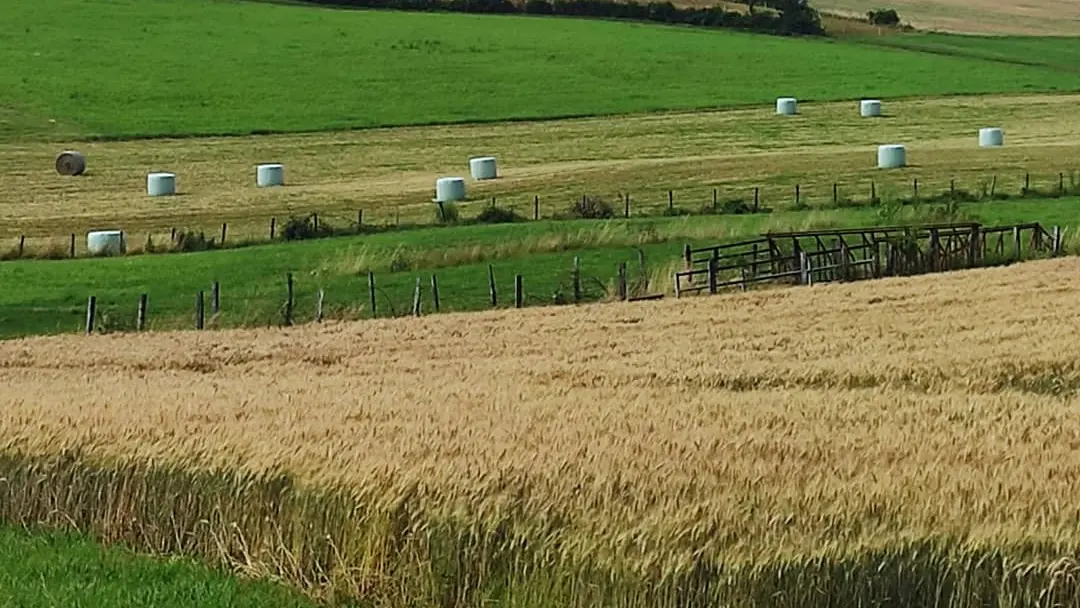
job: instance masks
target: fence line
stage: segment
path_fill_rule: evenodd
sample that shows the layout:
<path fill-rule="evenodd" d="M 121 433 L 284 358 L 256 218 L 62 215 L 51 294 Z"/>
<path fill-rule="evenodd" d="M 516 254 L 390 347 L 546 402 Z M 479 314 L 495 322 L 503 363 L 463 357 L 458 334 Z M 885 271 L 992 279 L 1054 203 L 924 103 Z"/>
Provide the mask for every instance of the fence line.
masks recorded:
<path fill-rule="evenodd" d="M 346 221 L 344 226 L 336 227 L 325 221 L 325 216 L 316 211 L 289 218 L 282 224 L 276 215 L 263 219 L 267 227 L 264 237 L 243 236 L 238 239 L 226 220 L 214 230 L 180 229 L 175 226 L 145 229 L 147 237 L 140 250 L 124 232 L 122 246 L 125 254 L 204 250 L 244 245 L 348 235 L 356 235 L 439 225 L 435 223 L 403 224 L 398 221 L 383 224 L 365 223 L 365 210 L 357 209 L 355 219 L 338 213 L 333 218 Z M 704 199 L 700 194 L 701 189 L 691 189 L 691 201 L 703 201 L 694 209 L 680 208 L 676 203 L 687 198 L 678 196 L 675 189 L 662 190 L 664 204 L 640 204 L 642 196 L 620 191 L 615 197 L 623 204 L 615 206 L 602 197 L 585 194 L 580 199 L 560 198 L 559 212 L 541 213 L 544 199 L 538 195 L 516 195 L 517 199 L 532 199 L 532 221 L 560 219 L 604 219 L 704 214 L 712 215 L 770 213 L 776 210 L 766 206 L 761 186 L 723 192 L 720 187 L 704 188 Z M 920 204 L 1005 200 L 1017 196 L 1028 199 L 1061 197 L 1080 193 L 1080 172 L 1057 172 L 1049 191 L 1033 187 L 1032 173 L 1025 171 L 1015 195 L 999 191 L 997 174 L 988 182 L 981 182 L 977 193 L 957 188 L 956 179 L 949 179 L 947 190 L 928 196 L 926 184 L 916 177 L 902 186 L 908 194 L 890 199 L 901 203 Z M 77 233 L 71 232 L 62 236 L 17 236 L 9 250 L 0 249 L 0 260 L 31 258 L 58 259 L 90 256 L 90 252 L 78 247 Z M 881 196 L 880 183 L 874 179 L 853 184 L 860 188 L 869 186 L 866 199 L 844 195 L 850 184 L 834 181 L 825 183 L 827 196 L 816 200 L 832 208 L 867 207 L 889 203 Z M 822 188 L 820 184 L 796 184 L 791 198 L 775 198 L 781 209 L 795 211 L 808 209 L 811 200 L 806 193 Z M 36 254 L 28 250 L 28 239 L 47 242 Z M 527 213 L 494 219 L 530 221 Z M 153 240 L 155 235 L 167 235 L 168 243 Z M 58 238 L 67 239 L 62 248 L 56 242 Z M 516 205 L 510 204 L 504 208 L 516 212 Z M 498 205 L 499 197 L 492 197 L 492 206 Z M 631 199 L 639 202 L 637 209 L 632 208 Z M 896 187 L 896 181 L 883 184 Z"/>

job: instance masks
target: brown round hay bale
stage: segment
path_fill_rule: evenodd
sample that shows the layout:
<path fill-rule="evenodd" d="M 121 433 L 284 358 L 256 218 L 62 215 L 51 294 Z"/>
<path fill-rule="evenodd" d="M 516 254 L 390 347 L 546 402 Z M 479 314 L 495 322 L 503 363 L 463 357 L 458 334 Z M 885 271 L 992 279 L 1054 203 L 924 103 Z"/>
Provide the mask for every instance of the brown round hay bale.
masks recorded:
<path fill-rule="evenodd" d="M 86 170 L 86 161 L 84 155 L 76 151 L 64 151 L 56 157 L 56 169 L 59 174 L 73 176 L 80 175 Z"/>

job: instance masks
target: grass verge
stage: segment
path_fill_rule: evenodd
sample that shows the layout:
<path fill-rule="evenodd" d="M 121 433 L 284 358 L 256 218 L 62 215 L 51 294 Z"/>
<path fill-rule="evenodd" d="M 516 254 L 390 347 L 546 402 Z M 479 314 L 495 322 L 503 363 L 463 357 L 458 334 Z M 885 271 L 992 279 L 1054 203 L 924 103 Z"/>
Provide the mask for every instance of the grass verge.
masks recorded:
<path fill-rule="evenodd" d="M 17 528 L 0 527 L 0 605 L 24 608 L 41 608 L 57 606 L 100 606 L 138 608 L 314 608 L 315 604 L 294 590 L 264 581 L 245 581 L 186 559 L 142 556 L 118 547 L 103 548 L 91 539 L 74 533 L 54 531 L 29 531 Z"/>
<path fill-rule="evenodd" d="M 947 205 L 861 207 L 750 215 L 673 217 L 625 220 L 537 222 L 517 224 L 423 229 L 358 237 L 343 237 L 206 252 L 113 258 L 46 261 L 14 261 L 0 264 L 0 282 L 25 287 L 0 295 L 0 337 L 75 331 L 84 326 L 87 297 L 96 296 L 99 331 L 133 330 L 139 294 L 148 293 L 150 328 L 194 328 L 196 294 L 202 290 L 210 327 L 273 326 L 284 321 L 287 273 L 294 276 L 294 319 L 299 322 L 314 320 L 319 290 L 324 293 L 324 319 L 370 318 L 368 272 L 376 279 L 376 316 L 401 315 L 410 311 L 418 279 L 424 313 L 433 311 L 431 276 L 437 276 L 442 312 L 490 308 L 489 265 L 494 269 L 497 307 L 513 306 L 515 274 L 523 277 L 525 305 L 549 304 L 571 298 L 573 259 L 579 258 L 585 301 L 613 297 L 618 264 L 627 263 L 632 291 L 639 293 L 671 292 L 671 273 L 680 266 L 683 244 L 704 245 L 775 230 L 971 219 L 988 225 L 1037 221 L 1069 230 L 1080 224 L 1080 200 L 1067 198 L 1051 200 L 1017 200 Z M 210 292 L 214 280 L 221 285 L 219 314 L 211 315 Z"/>

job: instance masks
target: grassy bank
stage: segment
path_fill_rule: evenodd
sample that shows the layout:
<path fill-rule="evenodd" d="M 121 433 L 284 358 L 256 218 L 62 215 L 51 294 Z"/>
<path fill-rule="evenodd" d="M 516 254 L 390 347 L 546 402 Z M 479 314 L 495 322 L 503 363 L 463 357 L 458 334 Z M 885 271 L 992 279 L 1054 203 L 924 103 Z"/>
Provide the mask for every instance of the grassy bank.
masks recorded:
<path fill-rule="evenodd" d="M 432 312 L 431 275 L 438 277 L 441 311 L 490 308 L 488 266 L 494 267 L 498 307 L 514 305 L 514 275 L 522 274 L 526 306 L 548 304 L 571 295 L 573 258 L 579 258 L 585 300 L 612 297 L 618 263 L 627 262 L 630 282 L 638 293 L 671 292 L 671 274 L 680 264 L 683 244 L 699 245 L 754 235 L 762 231 L 837 226 L 855 226 L 969 218 L 989 225 L 1036 221 L 1066 229 L 1080 225 L 1080 199 L 1022 200 L 964 204 L 943 217 L 941 205 L 851 208 L 763 214 L 592 221 L 588 220 L 422 229 L 355 237 L 342 237 L 196 253 L 145 255 L 122 258 L 6 262 L 0 265 L 0 282 L 25 287 L 0 295 L 0 336 L 78 331 L 84 324 L 87 297 L 96 296 L 101 330 L 133 329 L 139 294 L 148 293 L 150 326 L 157 329 L 193 327 L 196 293 L 202 290 L 208 299 L 213 281 L 221 284 L 221 310 L 211 323 L 215 327 L 276 325 L 283 321 L 287 273 L 293 273 L 297 321 L 314 319 L 319 290 L 323 290 L 326 318 L 370 318 L 367 272 L 373 272 L 377 288 L 376 314 L 382 316 L 405 314 L 411 307 L 417 280 L 422 282 L 423 311 Z"/>
<path fill-rule="evenodd" d="M 0 529 L 0 605 L 24 608 L 42 608 L 60 606 L 101 606 L 135 608 L 313 608 L 315 604 L 292 589 L 264 582 L 241 581 L 232 576 L 186 559 L 140 556 L 119 547 L 104 548 L 85 536 L 62 532 L 34 531 L 6 527 Z"/>
<path fill-rule="evenodd" d="M 274 4 L 193 0 L 121 0 L 107 3 L 54 0 L 46 12 L 33 2 L 21 1 L 6 9 L 0 39 L 0 138 L 179 135 L 339 129 L 382 125 L 556 117 L 769 103 L 778 95 L 795 94 L 804 99 L 848 99 L 870 94 L 890 98 L 921 95 L 1070 90 L 1080 89 L 1080 76 L 1050 69 L 820 40 L 786 39 L 745 34 L 587 20 L 336 10 Z M 88 37 L 88 31 L 125 32 L 124 36 Z M 73 44 L 80 49 L 80 61 L 69 61 Z M 201 40 L 199 53 L 189 52 L 192 39 Z"/>

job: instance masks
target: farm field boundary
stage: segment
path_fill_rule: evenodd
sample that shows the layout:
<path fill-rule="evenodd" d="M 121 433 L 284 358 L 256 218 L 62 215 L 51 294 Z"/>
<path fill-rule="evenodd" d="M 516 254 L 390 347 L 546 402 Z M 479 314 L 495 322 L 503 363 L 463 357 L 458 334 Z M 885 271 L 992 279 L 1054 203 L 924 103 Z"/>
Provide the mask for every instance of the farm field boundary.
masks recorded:
<path fill-rule="evenodd" d="M 0 519 L 77 527 L 111 541 L 190 555 L 256 573 L 276 574 L 318 597 L 359 596 L 393 605 L 435 606 L 449 597 L 467 605 L 749 606 L 791 597 L 790 607 L 857 600 L 914 608 L 947 598 L 953 606 L 1028 605 L 1037 597 L 1068 605 L 1075 596 L 1068 522 L 1076 518 L 1072 473 L 1080 467 L 1068 439 L 1077 428 L 1078 346 L 1059 329 L 1076 323 L 1075 257 L 1007 267 L 649 303 L 506 311 L 266 330 L 40 338 L 0 344 L 0 431 L 6 439 Z M 686 340 L 671 340 L 690 318 L 707 318 Z"/>
<path fill-rule="evenodd" d="M 578 19 L 327 10 L 295 5 L 197 0 L 120 0 L 108 3 L 52 0 L 53 11 L 41 12 L 28 2 L 9 7 L 1 31 L 7 41 L 1 48 L 0 141 L 41 141 L 280 133 L 426 124 L 538 119 L 770 104 L 777 96 L 794 93 L 804 100 L 854 99 L 869 94 L 890 99 L 940 95 L 1080 91 L 1080 75 L 1052 69 L 870 46 L 855 42 L 770 36 Z M 87 27 L 96 31 L 129 31 L 129 36 L 101 38 L 77 66 L 66 60 L 65 45 L 82 37 Z M 189 40 L 202 36 L 213 42 L 191 54 Z M 170 59 L 169 78 L 158 77 L 162 57 Z M 170 112 L 159 112 L 160 99 L 170 99 Z M 759 77 L 764 69 L 772 76 L 767 86 Z M 751 53 L 755 61 L 732 60 Z M 356 56 L 379 58 L 358 63 Z M 807 71 L 806 61 L 821 67 Z"/>
<path fill-rule="evenodd" d="M 779 117 L 769 108 L 527 123 L 387 129 L 351 133 L 99 143 L 76 146 L 89 159 L 86 176 L 57 176 L 54 166 L 57 150 L 72 147 L 70 142 L 0 145 L 0 175 L 17 203 L 0 206 L 0 250 L 9 252 L 20 238 L 61 237 L 29 249 L 69 251 L 69 233 L 77 233 L 80 248 L 88 230 L 117 229 L 134 236 L 128 245 L 142 246 L 150 232 L 158 245 L 169 244 L 172 229 L 203 231 L 212 239 L 226 222 L 229 241 L 267 238 L 271 216 L 281 225 L 290 217 L 318 213 L 324 225 L 349 227 L 362 209 L 364 225 L 427 224 L 435 218 L 434 183 L 439 176 L 468 175 L 467 159 L 481 153 L 498 157 L 499 179 L 468 182 L 468 200 L 459 206 L 462 216 L 475 217 L 492 200 L 526 218 L 534 217 L 536 196 L 540 196 L 541 216 L 548 219 L 585 195 L 604 199 L 622 216 L 623 197 L 630 195 L 633 215 L 668 213 L 674 190 L 674 207 L 693 212 L 712 204 L 715 191 L 721 204 L 740 199 L 749 206 L 757 188 L 761 205 L 778 209 L 795 204 L 795 186 L 801 187 L 801 202 L 818 207 L 836 200 L 866 200 L 875 181 L 882 200 L 911 197 L 916 178 L 923 196 L 931 197 L 951 188 L 978 197 L 1029 190 L 1047 193 L 1078 188 L 1075 159 L 1080 152 L 1080 121 L 1074 119 L 1077 95 L 1032 95 L 1002 97 L 885 101 L 885 117 L 861 119 L 856 102 L 801 104 L 799 117 Z M 876 144 L 899 141 L 909 146 L 910 168 L 882 173 L 876 167 Z M 253 179 L 256 164 L 277 161 L 285 164 L 285 187 L 257 188 Z M 178 196 L 147 197 L 146 172 L 175 171 Z M 998 125 L 1006 131 L 1006 146 L 994 150 L 977 148 L 978 128 Z"/>

